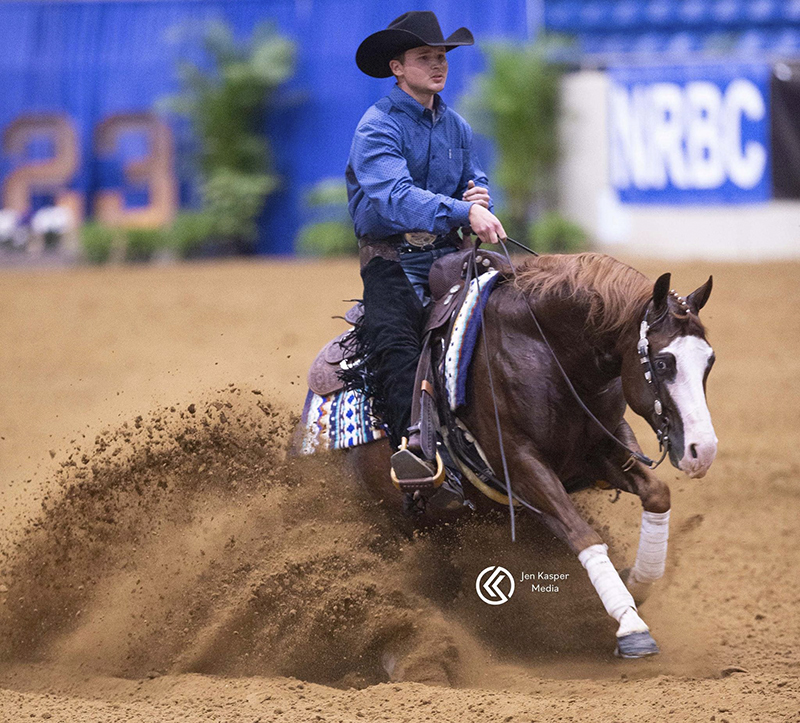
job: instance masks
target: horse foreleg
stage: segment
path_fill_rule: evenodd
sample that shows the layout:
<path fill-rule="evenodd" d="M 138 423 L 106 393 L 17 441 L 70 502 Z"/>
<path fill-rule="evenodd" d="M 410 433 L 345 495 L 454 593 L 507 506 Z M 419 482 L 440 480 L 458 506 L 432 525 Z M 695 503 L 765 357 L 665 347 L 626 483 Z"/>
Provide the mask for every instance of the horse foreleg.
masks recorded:
<path fill-rule="evenodd" d="M 607 612 L 619 625 L 617 632 L 617 655 L 628 658 L 636 658 L 658 653 L 658 647 L 650 635 L 648 626 L 640 617 L 633 597 L 608 557 L 607 548 L 595 531 L 580 516 L 556 474 L 548 467 L 532 456 L 524 455 L 517 460 L 526 470 L 526 478 L 536 481 L 520 492 L 537 507 L 542 519 L 553 532 L 569 544 L 577 554 Z"/>
<path fill-rule="evenodd" d="M 626 585 L 636 600 L 641 603 L 649 596 L 653 583 L 660 579 L 664 574 L 666 561 L 669 529 L 669 510 L 662 513 L 654 513 L 643 510 L 640 531 L 639 543 L 635 563 L 626 576 Z"/>
<path fill-rule="evenodd" d="M 606 544 L 591 545 L 579 553 L 578 558 L 585 569 L 608 614 L 619 623 L 616 635 L 618 641 L 617 654 L 627 658 L 636 658 L 659 653 L 658 647 L 649 633 L 649 628 L 639 615 L 634 598 L 609 559 Z"/>
<path fill-rule="evenodd" d="M 636 558 L 633 566 L 626 574 L 626 585 L 639 604 L 649 596 L 653 584 L 663 576 L 665 569 L 668 543 L 670 510 L 670 492 L 668 486 L 649 469 L 637 461 L 626 470 L 626 452 L 620 451 L 604 461 L 605 478 L 612 486 L 638 495 L 642 503 L 642 512 L 639 541 Z M 624 420 L 614 433 L 633 449 L 639 450 L 639 446 L 629 425 Z"/>

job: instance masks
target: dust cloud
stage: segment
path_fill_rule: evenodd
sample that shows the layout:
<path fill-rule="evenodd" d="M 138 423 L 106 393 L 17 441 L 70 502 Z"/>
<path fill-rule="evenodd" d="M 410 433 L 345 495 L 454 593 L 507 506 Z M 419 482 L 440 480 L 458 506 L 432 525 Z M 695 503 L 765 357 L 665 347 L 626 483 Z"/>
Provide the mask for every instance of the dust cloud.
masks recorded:
<path fill-rule="evenodd" d="M 562 545 L 535 524 L 521 524 L 519 543 L 511 544 L 505 514 L 414 533 L 413 541 L 399 532 L 379 504 L 367 500 L 343 454 L 297 458 L 285 452 L 298 419 L 254 390 L 231 386 L 201 402 L 162 409 L 98 434 L 89 450 L 76 446 L 62 464 L 57 479 L 4 564 L 5 603 L 0 614 L 3 656 L 16 660 L 49 660 L 117 676 L 138 677 L 169 672 L 289 676 L 320 683 L 358 687 L 392 679 L 448 684 L 465 684 L 495 659 L 541 662 L 578 656 L 588 660 L 605 658 L 613 631 L 577 562 Z M 569 595 L 518 595 L 523 603 L 500 610 L 488 608 L 474 594 L 474 578 L 488 564 L 503 564 L 513 570 L 568 572 Z"/>

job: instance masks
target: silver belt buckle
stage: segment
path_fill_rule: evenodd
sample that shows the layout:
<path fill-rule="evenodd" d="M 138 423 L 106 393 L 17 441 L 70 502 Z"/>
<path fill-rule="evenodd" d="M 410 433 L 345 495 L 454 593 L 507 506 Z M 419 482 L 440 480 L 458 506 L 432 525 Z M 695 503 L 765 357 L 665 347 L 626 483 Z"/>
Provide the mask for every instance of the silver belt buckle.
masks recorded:
<path fill-rule="evenodd" d="M 428 232 L 416 231 L 411 232 L 407 232 L 403 234 L 404 241 L 409 244 L 416 247 L 424 247 L 432 244 L 437 240 L 437 235 Z"/>

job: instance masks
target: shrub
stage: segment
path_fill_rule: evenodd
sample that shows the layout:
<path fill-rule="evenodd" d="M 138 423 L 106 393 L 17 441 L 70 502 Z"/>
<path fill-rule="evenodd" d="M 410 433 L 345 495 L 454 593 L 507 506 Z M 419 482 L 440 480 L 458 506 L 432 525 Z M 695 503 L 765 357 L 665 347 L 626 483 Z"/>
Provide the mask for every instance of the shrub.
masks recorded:
<path fill-rule="evenodd" d="M 239 240 L 246 245 L 255 241 L 257 233 L 257 217 L 263 206 L 265 197 L 277 187 L 277 178 L 264 174 L 246 174 L 222 168 L 216 171 L 208 178 L 203 188 L 204 210 L 214 221 L 214 232 L 225 238 Z"/>
<path fill-rule="evenodd" d="M 584 229 L 577 224 L 565 218 L 557 212 L 547 212 L 530 227 L 529 242 L 536 251 L 543 253 L 575 253 L 586 250 L 588 246 L 588 237 Z"/>
<path fill-rule="evenodd" d="M 273 169 L 271 148 L 264 131 L 265 119 L 274 102 L 273 97 L 278 89 L 294 72 L 295 46 L 292 41 L 279 35 L 272 24 L 259 24 L 248 41 L 237 42 L 229 25 L 217 21 L 206 25 L 203 43 L 208 62 L 201 64 L 184 61 L 179 68 L 183 91 L 166 103 L 171 109 L 189 118 L 199 143 L 198 164 L 202 178 L 203 210 L 214 218 L 215 232 L 222 244 L 251 251 L 257 237 L 257 220 L 267 196 L 279 186 L 279 180 Z"/>
<path fill-rule="evenodd" d="M 521 238 L 526 237 L 531 217 L 540 209 L 554 206 L 555 172 L 559 154 L 558 128 L 561 68 L 548 60 L 548 54 L 557 47 L 551 40 L 533 45 L 492 44 L 487 47 L 488 69 L 475 78 L 466 101 L 466 109 L 474 128 L 493 139 L 497 157 L 492 181 L 502 189 L 507 206 L 508 224 L 504 227 L 512 237 Z"/>
<path fill-rule="evenodd" d="M 125 260 L 133 262 L 145 262 L 151 260 L 156 251 L 164 247 L 165 241 L 163 230 L 156 228 L 131 228 L 125 230 Z"/>
<path fill-rule="evenodd" d="M 326 178 L 316 183 L 305 195 L 305 204 L 314 220 L 306 224 L 301 228 L 295 243 L 296 250 L 302 254 L 326 257 L 344 255 L 357 255 L 358 247 L 347 206 L 347 191 L 345 183 L 340 178 Z"/>
<path fill-rule="evenodd" d="M 91 222 L 83 225 L 80 232 L 81 243 L 84 255 L 88 263 L 97 265 L 106 263 L 109 259 L 115 243 L 116 234 L 115 230 L 103 224 L 96 222 Z"/>
<path fill-rule="evenodd" d="M 346 255 L 356 255 L 358 251 L 358 246 L 351 223 L 339 221 L 322 221 L 304 225 L 300 231 L 296 243 L 296 249 L 300 254 L 326 257 Z"/>
<path fill-rule="evenodd" d="M 178 258 L 189 258 L 196 254 L 202 247 L 212 244 L 215 231 L 213 217 L 208 213 L 200 211 L 188 211 L 177 214 L 167 233 L 166 238 L 167 245 L 172 249 Z"/>
<path fill-rule="evenodd" d="M 346 184 L 339 178 L 334 177 L 332 178 L 325 178 L 317 182 L 306 195 L 305 201 L 307 206 L 312 209 L 319 208 L 328 208 L 335 209 L 341 213 L 348 217 L 347 206 L 348 201 Z"/>

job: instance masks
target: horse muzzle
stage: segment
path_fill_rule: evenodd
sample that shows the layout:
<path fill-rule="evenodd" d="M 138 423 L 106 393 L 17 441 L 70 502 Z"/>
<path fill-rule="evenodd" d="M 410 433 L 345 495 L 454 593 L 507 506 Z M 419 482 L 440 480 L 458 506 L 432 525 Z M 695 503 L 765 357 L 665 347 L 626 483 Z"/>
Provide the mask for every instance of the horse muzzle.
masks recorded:
<path fill-rule="evenodd" d="M 685 430 L 683 420 L 676 416 L 669 431 L 670 444 L 669 451 L 669 460 L 673 466 L 693 479 L 699 479 L 705 476 L 717 455 L 717 436 L 710 422 L 689 424 Z"/>
<path fill-rule="evenodd" d="M 670 459 L 673 465 L 682 471 L 691 478 L 698 479 L 705 476 L 712 464 L 716 456 L 718 440 L 712 428 L 709 433 L 688 435 L 686 439 L 673 440 L 673 445 L 670 451 Z"/>

